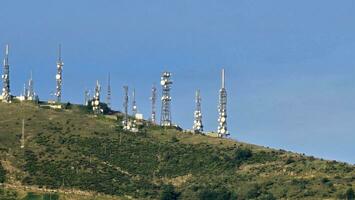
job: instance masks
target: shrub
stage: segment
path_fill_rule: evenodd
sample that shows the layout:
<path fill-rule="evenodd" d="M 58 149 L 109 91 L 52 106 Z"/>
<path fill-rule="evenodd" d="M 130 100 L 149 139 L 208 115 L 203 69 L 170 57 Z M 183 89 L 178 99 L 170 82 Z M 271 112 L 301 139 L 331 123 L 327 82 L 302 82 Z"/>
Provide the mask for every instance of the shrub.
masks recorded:
<path fill-rule="evenodd" d="M 0 162 L 0 183 L 4 183 L 6 178 L 6 172 L 2 165 L 1 164 Z"/>
<path fill-rule="evenodd" d="M 345 196 L 345 198 L 348 200 L 354 200 L 355 198 L 355 194 L 353 189 L 351 188 L 350 188 L 346 191 Z"/>
<path fill-rule="evenodd" d="M 175 189 L 173 185 L 165 185 L 163 188 L 160 199 L 163 200 L 177 200 L 179 198 L 180 194 L 180 193 L 175 191 Z"/>

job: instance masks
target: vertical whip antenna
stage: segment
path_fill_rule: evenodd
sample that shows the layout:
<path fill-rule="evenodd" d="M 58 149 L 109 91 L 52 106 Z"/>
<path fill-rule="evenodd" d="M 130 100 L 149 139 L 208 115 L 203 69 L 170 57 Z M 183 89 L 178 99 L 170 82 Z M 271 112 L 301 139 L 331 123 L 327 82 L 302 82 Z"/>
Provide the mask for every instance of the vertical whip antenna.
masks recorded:
<path fill-rule="evenodd" d="M 150 101 L 151 99 L 151 121 L 154 125 L 156 122 L 156 103 L 157 93 L 157 89 L 155 85 L 156 84 L 153 84 L 151 94 Z"/>
<path fill-rule="evenodd" d="M 9 54 L 9 45 L 7 44 L 5 48 L 5 55 L 3 65 L 3 72 L 2 79 L 3 83 L 2 96 L 2 102 L 9 103 L 11 103 L 10 85 L 10 79 Z"/>
<path fill-rule="evenodd" d="M 169 72 L 163 72 L 161 78 L 162 94 L 161 100 L 162 100 L 161 114 L 161 118 L 160 122 L 161 126 L 170 126 L 172 125 L 171 112 L 171 100 L 170 91 L 172 83 L 171 78 L 171 73 Z"/>
<path fill-rule="evenodd" d="M 195 133 L 199 133 L 203 132 L 202 116 L 201 105 L 201 99 L 200 90 L 198 90 L 197 89 L 195 98 L 196 108 L 194 114 L 194 119 L 193 130 Z"/>
<path fill-rule="evenodd" d="M 226 70 L 222 69 L 222 84 L 221 88 L 219 92 L 219 102 L 218 111 L 219 115 L 218 120 L 218 128 L 217 132 L 219 137 L 224 137 L 229 136 L 229 134 L 227 128 L 227 92 L 225 88 L 225 71 Z"/>

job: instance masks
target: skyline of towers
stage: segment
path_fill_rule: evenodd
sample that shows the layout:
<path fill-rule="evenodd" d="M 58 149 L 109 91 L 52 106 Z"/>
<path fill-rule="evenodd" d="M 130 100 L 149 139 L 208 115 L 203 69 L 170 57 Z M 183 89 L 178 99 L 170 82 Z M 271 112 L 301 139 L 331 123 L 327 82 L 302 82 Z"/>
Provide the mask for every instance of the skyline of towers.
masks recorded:
<path fill-rule="evenodd" d="M 2 78 L 3 82 L 2 97 L 2 102 L 9 103 L 11 103 L 10 83 L 10 79 L 9 54 L 9 45 L 7 44 L 5 48 L 5 55 L 3 65 L 3 71 Z"/>
<path fill-rule="evenodd" d="M 61 45 L 59 45 L 58 50 L 57 70 L 56 79 L 56 90 L 55 94 L 54 94 L 56 98 L 56 102 L 59 103 L 61 102 L 62 92 L 62 75 L 64 63 L 63 62 L 61 54 Z"/>
<path fill-rule="evenodd" d="M 161 110 L 161 116 L 160 125 L 163 126 L 170 126 L 172 125 L 171 112 L 171 100 L 170 91 L 172 83 L 171 79 L 171 75 L 173 75 L 169 72 L 163 72 L 161 77 L 161 81 L 160 83 L 162 87 L 162 95 L 161 99 L 162 103 Z"/>
<path fill-rule="evenodd" d="M 157 89 L 154 83 L 151 90 L 151 98 L 150 96 L 151 104 L 151 119 L 150 119 L 153 124 L 156 124 L 156 105 L 157 93 Z"/>
<path fill-rule="evenodd" d="M 218 120 L 218 127 L 217 131 L 218 137 L 222 137 L 229 136 L 229 134 L 227 128 L 227 92 L 225 88 L 225 71 L 226 70 L 222 69 L 221 78 L 221 82 L 222 82 L 220 91 L 219 92 L 219 102 L 218 111 L 219 115 Z"/>
<path fill-rule="evenodd" d="M 95 90 L 94 96 L 92 102 L 92 107 L 95 114 L 100 114 L 102 113 L 100 105 L 100 97 L 101 87 L 98 80 L 97 79 Z"/>
<path fill-rule="evenodd" d="M 193 130 L 195 133 L 199 133 L 203 132 L 202 114 L 201 107 L 201 97 L 199 88 L 196 92 L 195 99 L 196 106 L 194 114 L 194 119 Z"/>

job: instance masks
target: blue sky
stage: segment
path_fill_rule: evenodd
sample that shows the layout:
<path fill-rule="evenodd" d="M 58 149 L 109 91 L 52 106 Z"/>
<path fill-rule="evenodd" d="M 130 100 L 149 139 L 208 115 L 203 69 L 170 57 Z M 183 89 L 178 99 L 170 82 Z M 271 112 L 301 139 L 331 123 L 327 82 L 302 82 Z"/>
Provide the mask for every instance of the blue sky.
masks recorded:
<path fill-rule="evenodd" d="M 355 163 L 355 78 L 355 2 L 351 0 L 336 1 L 320 0 L 309 1 L 305 0 L 292 1 L 278 0 L 265 1 L 247 0 L 228 1 L 196 0 L 163 1 L 109 0 L 70 0 L 54 1 L 42 0 L 24 1 L 13 0 L 0 2 L 0 45 L 10 44 L 11 85 L 13 94 L 19 94 L 25 81 L 33 69 L 36 90 L 42 99 L 48 99 L 55 86 L 55 67 L 57 46 L 60 42 L 63 48 L 64 70 L 63 100 L 78 103 L 83 103 L 83 92 L 85 88 L 94 89 L 96 78 L 106 87 L 107 72 L 111 72 L 113 108 L 122 110 L 122 86 L 126 84 L 136 89 L 138 108 L 146 117 L 150 110 L 149 100 L 150 88 L 153 82 L 159 83 L 161 71 L 168 70 L 173 73 L 172 105 L 173 121 L 185 128 L 192 127 L 195 89 L 200 88 L 203 100 L 202 106 L 206 130 L 216 130 L 218 93 L 220 82 L 220 68 L 225 67 L 227 74 L 227 89 L 229 97 L 229 129 L 233 138 L 242 141 L 270 147 L 285 149 L 325 158 Z"/>

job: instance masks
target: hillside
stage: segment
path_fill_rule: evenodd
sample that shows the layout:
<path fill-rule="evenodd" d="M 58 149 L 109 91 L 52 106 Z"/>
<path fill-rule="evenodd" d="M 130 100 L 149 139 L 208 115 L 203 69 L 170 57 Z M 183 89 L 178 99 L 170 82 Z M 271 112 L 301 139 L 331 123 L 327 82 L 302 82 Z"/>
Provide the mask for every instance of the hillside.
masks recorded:
<path fill-rule="evenodd" d="M 95 117 L 83 106 L 71 106 L 64 110 L 54 110 L 41 108 L 31 103 L 0 104 L 0 182 L 5 182 L 0 190 L 0 199 L 178 199 L 308 199 L 333 199 L 350 197 L 353 193 L 351 188 L 355 188 L 355 166 L 343 163 L 318 159 L 294 153 L 247 144 L 230 140 L 190 134 L 171 128 L 166 129 L 148 124 L 144 125 L 139 133 L 132 133 L 123 131 L 116 120 L 103 117 Z M 26 142 L 24 150 L 20 148 L 21 126 L 22 118 L 26 121 Z"/>

